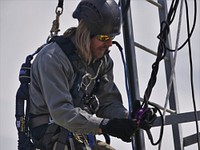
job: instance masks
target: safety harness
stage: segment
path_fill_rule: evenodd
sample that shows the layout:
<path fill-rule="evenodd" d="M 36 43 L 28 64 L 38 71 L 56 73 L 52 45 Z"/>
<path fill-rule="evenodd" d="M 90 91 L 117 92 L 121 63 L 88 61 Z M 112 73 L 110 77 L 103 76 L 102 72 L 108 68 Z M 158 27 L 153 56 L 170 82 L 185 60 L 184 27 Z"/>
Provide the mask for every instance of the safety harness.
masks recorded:
<path fill-rule="evenodd" d="M 31 78 L 30 77 L 31 66 L 31 62 L 34 57 L 46 44 L 45 44 L 38 48 L 36 52 L 31 55 L 27 56 L 25 63 L 21 67 L 19 77 L 20 83 L 21 83 L 16 95 L 16 124 L 18 131 L 19 138 L 18 145 L 18 150 L 30 149 L 34 149 L 35 147 L 40 148 L 41 143 L 44 144 L 47 149 L 52 148 L 52 137 L 57 136 L 57 140 L 56 150 L 62 150 L 66 144 L 66 140 L 68 140 L 70 144 L 70 149 L 74 150 L 76 146 L 73 142 L 72 137 L 73 137 L 78 141 L 87 147 L 89 144 L 91 148 L 94 144 L 94 136 L 89 134 L 86 138 L 84 135 L 79 135 L 73 134 L 61 127 L 53 123 L 48 127 L 43 137 L 39 142 L 33 139 L 31 140 L 30 132 L 30 128 L 34 128 L 42 125 L 50 123 L 49 116 L 48 114 L 46 115 L 33 116 L 29 114 L 29 87 Z M 78 89 L 78 85 L 83 79 L 83 75 L 80 74 L 78 70 L 74 64 L 74 62 L 79 60 L 80 58 L 75 51 L 76 50 L 75 46 L 72 41 L 68 38 L 61 36 L 54 36 L 47 44 L 51 42 L 56 42 L 60 47 L 70 61 L 72 65 L 75 73 L 77 73 L 75 81 L 70 91 L 73 98 L 78 98 L 82 101 L 85 110 L 92 114 L 93 114 L 98 110 L 99 104 L 98 100 L 94 94 L 98 88 L 97 87 L 99 83 L 98 75 L 100 70 L 93 70 L 98 73 L 96 73 L 95 82 L 90 89 L 95 89 L 92 91 L 88 92 L 86 87 L 83 89 Z M 96 65 L 100 66 L 102 62 L 98 62 Z M 67 139 L 65 138 L 68 134 Z M 32 143 L 33 140 L 34 146 Z M 59 134 L 57 134 L 58 132 L 59 130 Z M 25 108 L 25 113 L 24 111 Z"/>

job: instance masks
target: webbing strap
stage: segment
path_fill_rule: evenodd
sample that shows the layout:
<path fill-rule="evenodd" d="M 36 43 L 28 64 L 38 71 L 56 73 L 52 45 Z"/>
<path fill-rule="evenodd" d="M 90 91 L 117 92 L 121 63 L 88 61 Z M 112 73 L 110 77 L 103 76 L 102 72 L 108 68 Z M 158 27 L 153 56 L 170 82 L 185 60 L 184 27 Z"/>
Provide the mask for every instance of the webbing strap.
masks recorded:
<path fill-rule="evenodd" d="M 58 0 L 58 7 L 63 8 L 63 4 L 64 0 Z"/>
<path fill-rule="evenodd" d="M 38 116 L 36 117 L 31 119 L 30 122 L 31 124 L 31 128 L 34 128 L 40 126 L 44 124 L 48 124 L 49 122 L 49 117 L 51 116 L 47 115 L 40 115 L 42 116 Z"/>
<path fill-rule="evenodd" d="M 59 126 L 57 124 L 53 123 L 50 125 L 49 126 L 46 131 L 44 135 L 39 142 L 35 142 L 37 141 L 33 142 L 37 145 L 41 143 L 48 149 L 52 149 L 54 142 L 53 143 L 52 138 L 54 135 Z"/>
<path fill-rule="evenodd" d="M 50 42 L 56 42 L 60 47 L 65 54 L 68 58 L 70 61 L 74 71 L 75 72 L 77 73 L 76 77 L 75 82 L 70 90 L 71 94 L 78 99 L 82 99 L 85 94 L 85 93 L 80 90 L 78 91 L 77 85 L 81 82 L 81 74 L 80 76 L 79 71 L 76 66 L 77 65 L 74 65 L 76 61 L 80 60 L 80 58 L 75 51 L 76 51 L 76 47 L 75 46 L 71 40 L 72 39 L 66 38 L 63 36 L 56 36 L 52 38 Z"/>
<path fill-rule="evenodd" d="M 80 59 L 76 53 L 76 51 L 75 53 L 76 48 L 72 41 L 70 40 L 72 39 L 66 38 L 63 36 L 56 36 L 51 39 L 52 42 L 56 42 L 60 47 L 62 50 L 66 55 L 71 62 L 76 61 L 74 60 L 78 60 Z"/>
<path fill-rule="evenodd" d="M 57 144 L 55 150 L 64 150 L 64 149 L 66 145 L 66 139 L 68 138 L 68 134 L 69 132 L 65 129 L 63 127 L 59 127 L 61 128 L 61 130 L 59 134 L 58 141 L 57 139 Z"/>

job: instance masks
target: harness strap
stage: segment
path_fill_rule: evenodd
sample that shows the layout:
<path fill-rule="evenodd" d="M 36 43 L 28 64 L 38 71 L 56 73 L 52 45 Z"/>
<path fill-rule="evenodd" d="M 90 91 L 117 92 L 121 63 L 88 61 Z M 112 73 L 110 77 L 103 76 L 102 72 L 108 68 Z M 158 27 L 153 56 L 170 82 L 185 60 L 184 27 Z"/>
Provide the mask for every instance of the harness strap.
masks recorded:
<path fill-rule="evenodd" d="M 52 149 L 53 146 L 55 141 L 52 141 L 53 137 L 56 132 L 56 130 L 57 130 L 59 126 L 57 124 L 53 123 L 50 125 L 49 125 L 43 137 L 38 141 L 37 141 L 33 139 L 34 145 L 36 145 L 37 148 L 39 146 L 40 147 L 41 143 L 46 149 L 50 149 L 48 150 Z"/>
<path fill-rule="evenodd" d="M 65 146 L 67 142 L 66 142 L 69 132 L 65 129 L 62 127 L 59 128 L 61 129 L 59 135 L 57 142 L 56 149 L 54 150 L 64 150 Z"/>
<path fill-rule="evenodd" d="M 33 128 L 40 126 L 44 124 L 48 124 L 50 122 L 50 118 L 49 115 L 43 115 L 35 117 L 30 120 L 31 126 Z"/>
<path fill-rule="evenodd" d="M 47 149 L 51 149 L 55 142 L 53 140 L 52 142 L 52 137 L 53 137 L 56 131 L 59 127 L 57 124 L 53 123 L 48 127 L 43 139 L 43 143 L 46 144 L 47 144 Z"/>
<path fill-rule="evenodd" d="M 56 42 L 60 47 L 70 61 L 73 68 L 74 72 L 78 73 L 77 74 L 75 78 L 75 83 L 73 84 L 71 90 L 70 88 L 70 92 L 75 99 L 79 99 L 80 100 L 84 97 L 85 93 L 81 90 L 79 90 L 78 84 L 80 83 L 82 79 L 81 77 L 82 77 L 80 73 L 79 72 L 78 68 L 76 67 L 75 62 L 80 60 L 80 58 L 75 51 L 76 51 L 76 48 L 72 41 L 68 38 L 66 38 L 63 36 L 56 36 L 52 38 L 50 42 Z"/>
<path fill-rule="evenodd" d="M 56 42 L 60 47 L 65 54 L 71 62 L 76 61 L 74 60 L 78 60 L 80 59 L 78 55 L 77 55 L 75 51 L 76 49 L 75 45 L 73 43 L 69 38 L 65 38 L 64 36 L 56 36 L 52 38 L 50 42 Z"/>
<path fill-rule="evenodd" d="M 63 1 L 65 0 L 58 0 L 58 6 L 57 7 L 63 8 Z"/>
<path fill-rule="evenodd" d="M 69 142 L 71 150 L 75 150 L 75 145 L 73 140 L 73 136 L 72 133 L 69 133 Z"/>
<path fill-rule="evenodd" d="M 80 145 L 85 145 L 86 149 L 86 150 L 90 150 L 91 149 L 87 146 L 93 147 L 95 142 L 94 141 L 94 136 L 92 135 L 86 137 L 85 136 L 83 141 L 81 140 L 77 140 L 81 137 L 79 136 L 71 133 L 66 129 L 54 123 L 53 123 L 48 126 L 46 131 L 43 137 L 38 141 L 34 140 L 34 143 L 36 146 L 37 147 L 42 144 L 46 148 L 51 150 L 54 145 L 56 141 L 57 143 L 55 147 L 55 150 L 64 150 L 64 149 L 66 145 L 72 149 L 69 150 L 74 150 L 78 148 L 79 150 Z M 31 119 L 31 127 L 34 128 L 45 124 L 49 124 L 50 123 L 50 119 L 49 115 L 40 115 L 42 116 L 33 117 L 35 118 Z M 57 131 L 60 127 L 60 131 L 59 132 Z M 75 144 L 74 142 L 75 139 Z"/>
<path fill-rule="evenodd" d="M 91 148 L 93 148 L 95 144 L 95 140 L 96 140 L 94 135 L 90 134 L 86 137 L 88 138 L 88 143 Z"/>

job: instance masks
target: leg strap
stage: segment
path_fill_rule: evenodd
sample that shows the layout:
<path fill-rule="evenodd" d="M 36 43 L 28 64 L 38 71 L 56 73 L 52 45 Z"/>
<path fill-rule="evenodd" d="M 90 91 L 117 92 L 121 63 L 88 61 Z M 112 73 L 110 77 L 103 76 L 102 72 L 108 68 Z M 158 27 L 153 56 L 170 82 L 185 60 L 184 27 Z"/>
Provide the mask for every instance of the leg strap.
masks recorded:
<path fill-rule="evenodd" d="M 41 140 L 43 141 L 41 141 L 44 146 L 48 148 L 46 149 L 52 149 L 53 145 L 54 145 L 55 141 L 52 140 L 54 135 L 55 135 L 56 131 L 57 130 L 59 126 L 54 123 L 50 125 L 49 126 L 46 131 L 46 132 Z"/>
<path fill-rule="evenodd" d="M 66 144 L 67 146 L 67 141 L 69 137 L 68 138 L 69 132 L 70 131 L 68 131 L 62 127 L 60 127 L 60 132 L 58 137 L 57 144 L 55 150 L 64 150 L 65 146 Z M 70 144 L 71 146 L 71 143 Z"/>

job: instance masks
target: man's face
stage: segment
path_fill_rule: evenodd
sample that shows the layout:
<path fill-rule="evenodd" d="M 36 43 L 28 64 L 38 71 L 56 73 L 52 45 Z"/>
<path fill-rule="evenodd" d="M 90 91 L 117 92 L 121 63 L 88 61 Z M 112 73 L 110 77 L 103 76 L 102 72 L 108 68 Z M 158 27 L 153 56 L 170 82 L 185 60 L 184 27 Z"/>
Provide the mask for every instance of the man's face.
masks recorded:
<path fill-rule="evenodd" d="M 112 39 L 114 38 L 111 38 L 107 40 L 103 41 L 99 40 L 99 37 L 98 36 L 94 36 L 91 40 L 91 45 L 90 45 L 92 52 L 93 57 L 98 59 L 103 57 L 105 53 L 110 46 L 112 46 Z"/>

